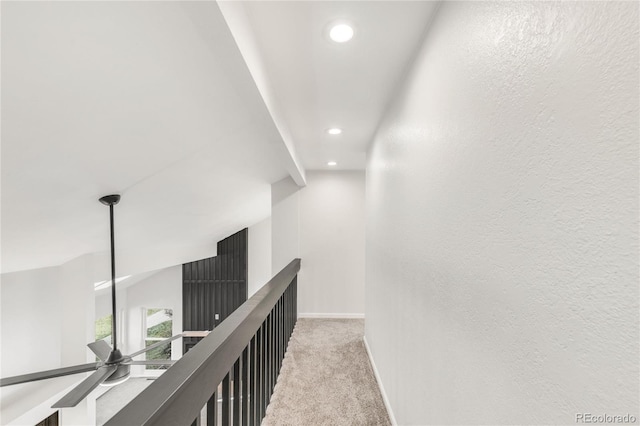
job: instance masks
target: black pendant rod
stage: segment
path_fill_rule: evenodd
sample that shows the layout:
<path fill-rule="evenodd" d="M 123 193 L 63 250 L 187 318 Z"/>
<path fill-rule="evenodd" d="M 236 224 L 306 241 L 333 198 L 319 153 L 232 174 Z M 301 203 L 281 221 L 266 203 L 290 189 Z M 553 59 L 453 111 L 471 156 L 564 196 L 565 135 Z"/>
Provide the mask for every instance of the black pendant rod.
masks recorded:
<path fill-rule="evenodd" d="M 111 252 L 111 267 L 112 283 L 111 287 L 112 307 L 112 338 L 113 352 L 117 351 L 117 333 L 116 287 L 115 260 L 115 249 L 114 226 L 114 210 L 113 206 L 118 203 L 120 199 L 120 195 L 111 195 L 100 198 L 99 202 L 109 206 L 110 210 L 110 230 Z"/>
<path fill-rule="evenodd" d="M 110 207 L 110 226 L 111 248 L 111 266 L 112 284 L 111 288 L 112 306 L 112 330 L 113 342 L 112 342 L 114 351 L 117 350 L 117 338 L 116 313 L 117 311 L 116 306 L 116 302 L 115 261 L 114 222 L 114 212 L 113 203 L 108 207 Z"/>

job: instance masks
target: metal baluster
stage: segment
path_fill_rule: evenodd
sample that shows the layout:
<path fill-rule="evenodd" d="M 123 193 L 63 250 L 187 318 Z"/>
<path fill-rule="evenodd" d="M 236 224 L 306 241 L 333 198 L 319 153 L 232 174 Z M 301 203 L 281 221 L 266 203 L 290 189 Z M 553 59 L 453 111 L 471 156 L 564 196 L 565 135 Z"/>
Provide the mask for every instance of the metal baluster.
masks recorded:
<path fill-rule="evenodd" d="M 263 344 L 262 353 L 262 390 L 261 413 L 261 419 L 263 419 L 265 415 L 268 402 L 268 338 L 268 316 L 265 320 L 264 324 L 262 344 Z"/>
<path fill-rule="evenodd" d="M 232 420 L 233 426 L 240 426 L 240 410 L 241 400 L 240 387 L 241 379 L 240 375 L 241 363 L 241 358 L 239 357 L 236 361 L 233 368 L 233 393 L 232 410 L 233 416 Z"/>
<path fill-rule="evenodd" d="M 244 350 L 242 354 L 242 363 L 241 361 L 242 368 L 241 372 L 242 402 L 241 416 L 242 420 L 242 426 L 248 426 L 249 396 L 249 390 L 248 392 L 249 384 L 249 345 Z"/>
<path fill-rule="evenodd" d="M 207 426 L 217 426 L 217 403 L 218 405 L 217 396 L 217 392 L 214 392 L 212 396 L 207 403 L 207 411 L 206 409 L 207 417 Z"/>
<path fill-rule="evenodd" d="M 257 344 L 256 346 L 257 335 L 254 335 L 250 343 L 250 391 L 250 395 L 249 426 L 256 426 L 256 421 L 257 407 L 256 403 L 258 399 L 257 396 L 257 379 L 258 381 L 257 368 L 256 358 Z"/>
<path fill-rule="evenodd" d="M 230 413 L 231 415 L 230 406 L 230 373 L 228 373 L 223 380 L 222 385 L 222 426 L 230 426 Z"/>
<path fill-rule="evenodd" d="M 259 357 L 260 369 L 259 374 L 260 378 L 259 395 L 259 416 L 257 424 L 261 423 L 265 413 L 265 380 L 266 376 L 265 371 L 266 371 L 265 366 L 265 322 L 263 322 L 260 329 L 260 342 Z"/>

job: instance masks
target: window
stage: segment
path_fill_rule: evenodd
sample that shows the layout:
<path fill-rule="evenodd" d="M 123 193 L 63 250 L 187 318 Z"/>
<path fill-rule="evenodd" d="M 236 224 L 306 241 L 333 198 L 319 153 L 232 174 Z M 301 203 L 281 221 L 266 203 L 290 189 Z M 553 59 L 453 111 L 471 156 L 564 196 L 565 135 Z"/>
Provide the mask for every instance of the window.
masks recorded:
<path fill-rule="evenodd" d="M 110 314 L 95 320 L 95 341 L 101 340 L 105 340 L 107 343 L 112 344 L 112 315 Z"/>
<path fill-rule="evenodd" d="M 172 309 L 164 308 L 147 308 L 145 319 L 145 347 L 166 339 L 172 336 L 172 317 L 173 313 Z M 165 345 L 146 352 L 146 360 L 167 360 L 171 359 L 171 343 Z M 165 366 L 146 366 L 146 369 L 150 370 L 165 369 L 169 367 Z"/>

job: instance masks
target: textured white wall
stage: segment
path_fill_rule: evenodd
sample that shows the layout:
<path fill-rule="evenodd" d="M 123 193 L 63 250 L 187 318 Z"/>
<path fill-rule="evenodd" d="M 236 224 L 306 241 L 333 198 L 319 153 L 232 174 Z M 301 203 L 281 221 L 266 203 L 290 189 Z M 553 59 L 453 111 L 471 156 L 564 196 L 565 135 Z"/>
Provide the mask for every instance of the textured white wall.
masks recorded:
<path fill-rule="evenodd" d="M 444 2 L 404 83 L 380 127 L 370 152 L 367 171 L 367 238 L 366 337 L 398 424 L 574 424 L 577 412 L 639 415 L 638 251 L 639 3 L 605 2 Z"/>
<path fill-rule="evenodd" d="M 300 249 L 302 265 L 299 277 L 298 298 L 299 304 L 298 309 L 301 314 L 337 314 L 360 315 L 364 314 L 364 270 L 365 218 L 365 176 L 363 171 L 333 171 L 329 172 L 307 171 L 307 186 L 300 190 Z"/>
<path fill-rule="evenodd" d="M 271 217 L 270 217 L 248 228 L 248 297 L 250 297 L 267 282 L 272 278 L 271 270 L 272 265 L 271 252 L 272 248 L 271 229 Z"/>

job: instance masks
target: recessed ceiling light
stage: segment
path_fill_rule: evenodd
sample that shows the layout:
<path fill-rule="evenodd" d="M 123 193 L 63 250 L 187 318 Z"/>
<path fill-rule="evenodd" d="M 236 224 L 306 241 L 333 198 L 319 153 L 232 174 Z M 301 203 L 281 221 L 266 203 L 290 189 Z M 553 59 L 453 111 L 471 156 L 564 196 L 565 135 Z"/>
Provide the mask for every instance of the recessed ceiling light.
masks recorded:
<path fill-rule="evenodd" d="M 338 135 L 342 133 L 342 129 L 338 128 L 331 128 L 327 130 L 327 133 L 331 135 Z"/>
<path fill-rule="evenodd" d="M 334 161 L 330 161 L 326 164 L 329 166 L 336 166 L 337 164 L 338 163 Z"/>
<path fill-rule="evenodd" d="M 342 23 L 333 26 L 330 30 L 329 35 L 332 40 L 338 43 L 346 42 L 352 39 L 354 35 L 354 31 L 352 27 L 347 24 Z"/>

